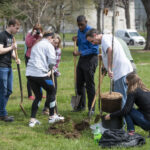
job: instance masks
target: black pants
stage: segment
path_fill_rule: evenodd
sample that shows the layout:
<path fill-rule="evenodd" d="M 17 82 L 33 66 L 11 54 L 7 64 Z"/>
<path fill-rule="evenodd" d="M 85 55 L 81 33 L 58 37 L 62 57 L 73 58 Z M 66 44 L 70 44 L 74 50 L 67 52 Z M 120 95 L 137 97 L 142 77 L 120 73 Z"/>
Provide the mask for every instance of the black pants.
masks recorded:
<path fill-rule="evenodd" d="M 55 98 L 56 100 L 57 87 L 57 77 L 54 73 L 54 77 L 55 87 L 56 94 L 55 92 Z M 47 108 L 49 108 L 49 103 L 48 99 L 46 99 L 44 107 L 44 109 Z"/>
<path fill-rule="evenodd" d="M 38 108 L 39 105 L 41 100 L 42 100 L 42 92 L 41 87 L 45 89 L 46 91 L 46 101 L 47 101 L 50 114 L 50 116 L 54 115 L 55 101 L 55 97 L 56 91 L 54 87 L 53 83 L 50 77 L 34 77 L 28 76 L 30 77 L 27 77 L 29 81 L 35 95 L 35 99 L 32 104 L 31 118 L 35 118 L 36 116 L 36 115 Z"/>
<path fill-rule="evenodd" d="M 96 55 L 89 55 L 87 56 L 80 56 L 77 67 L 77 91 L 78 95 L 81 95 L 81 100 L 79 104 L 82 108 L 82 104 L 84 107 L 85 101 L 84 97 L 85 91 L 84 87 L 85 88 L 86 87 L 88 99 L 88 109 L 90 110 L 95 94 L 95 90 L 94 75 L 96 68 L 98 64 L 98 56 Z M 95 109 L 94 107 L 93 111 Z"/>
<path fill-rule="evenodd" d="M 28 78 L 27 79 L 27 87 L 28 97 L 32 96 L 32 91 Z M 25 61 L 26 67 L 29 59 L 29 58 L 30 57 L 25 56 Z"/>

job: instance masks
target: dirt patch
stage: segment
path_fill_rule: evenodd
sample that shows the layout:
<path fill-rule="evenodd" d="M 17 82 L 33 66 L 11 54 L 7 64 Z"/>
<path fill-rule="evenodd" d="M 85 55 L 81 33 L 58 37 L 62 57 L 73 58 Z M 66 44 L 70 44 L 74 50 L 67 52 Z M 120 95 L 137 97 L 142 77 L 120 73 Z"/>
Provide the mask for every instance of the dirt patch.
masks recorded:
<path fill-rule="evenodd" d="M 74 128 L 79 131 L 82 131 L 89 128 L 90 126 L 89 122 L 87 121 L 82 121 L 81 123 L 75 124 Z"/>
<path fill-rule="evenodd" d="M 61 135 L 65 137 L 66 138 L 70 139 L 79 138 L 81 135 L 81 131 L 86 130 L 84 129 L 89 129 L 90 125 L 88 121 L 80 121 L 82 122 L 75 124 L 77 123 L 73 123 L 75 122 L 69 118 L 67 118 L 63 121 L 65 122 L 59 122 L 51 125 L 48 130 L 47 132 L 48 134 L 57 135 Z"/>

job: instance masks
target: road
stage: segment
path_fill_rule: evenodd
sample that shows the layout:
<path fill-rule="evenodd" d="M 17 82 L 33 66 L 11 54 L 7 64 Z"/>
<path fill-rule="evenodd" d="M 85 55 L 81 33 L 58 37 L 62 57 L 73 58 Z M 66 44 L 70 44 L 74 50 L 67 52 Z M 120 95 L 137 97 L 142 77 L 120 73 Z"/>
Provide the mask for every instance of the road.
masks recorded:
<path fill-rule="evenodd" d="M 65 42 L 65 46 L 73 46 L 74 43 L 72 42 Z M 24 41 L 17 41 L 17 44 L 24 44 L 26 42 Z M 63 43 L 62 44 L 63 46 Z"/>

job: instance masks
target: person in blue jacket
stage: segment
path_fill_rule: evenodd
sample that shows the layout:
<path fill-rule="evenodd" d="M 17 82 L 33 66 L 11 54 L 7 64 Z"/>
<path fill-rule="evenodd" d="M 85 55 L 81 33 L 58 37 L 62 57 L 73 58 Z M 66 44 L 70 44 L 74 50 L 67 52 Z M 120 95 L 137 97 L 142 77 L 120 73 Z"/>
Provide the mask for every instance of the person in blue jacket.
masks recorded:
<path fill-rule="evenodd" d="M 73 52 L 73 55 L 76 56 L 80 56 L 79 59 L 77 67 L 77 94 L 81 96 L 80 102 L 76 110 L 74 111 L 78 111 L 85 110 L 85 88 L 86 88 L 88 99 L 88 109 L 90 112 L 91 106 L 95 95 L 95 91 L 94 74 L 98 63 L 99 45 L 94 45 L 86 40 L 86 32 L 90 30 L 91 28 L 88 24 L 87 26 L 87 21 L 85 17 L 86 16 L 81 15 L 77 17 L 77 21 L 78 27 L 79 27 L 77 36 L 74 36 L 72 39 L 77 42 L 78 50 L 78 51 Z M 94 109 L 93 107 L 92 114 L 94 114 L 95 107 Z"/>

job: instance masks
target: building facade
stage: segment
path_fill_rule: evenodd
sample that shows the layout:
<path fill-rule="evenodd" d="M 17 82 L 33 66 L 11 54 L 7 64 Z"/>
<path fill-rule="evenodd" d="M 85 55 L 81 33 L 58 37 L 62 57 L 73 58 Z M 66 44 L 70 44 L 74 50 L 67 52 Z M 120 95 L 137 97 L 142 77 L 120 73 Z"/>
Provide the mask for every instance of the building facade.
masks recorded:
<path fill-rule="evenodd" d="M 146 30 L 145 25 L 146 19 L 146 15 L 145 10 L 141 1 L 142 0 L 130 0 L 130 6 L 129 4 L 130 14 L 130 21 L 131 29 L 136 29 L 139 31 L 144 31 Z M 95 28 L 97 28 L 97 14 L 96 10 L 95 5 L 93 2 L 93 0 L 83 0 L 81 4 L 79 9 L 73 13 L 73 16 L 75 20 L 78 15 L 85 15 L 87 19 L 89 25 Z M 119 13 L 119 16 L 116 16 L 115 23 L 115 30 L 128 28 L 127 27 L 126 24 L 125 12 L 124 8 L 118 7 L 116 7 L 116 11 L 120 12 Z M 104 23 L 103 21 L 104 27 L 104 31 L 106 31 L 106 30 L 111 32 L 112 30 L 112 24 L 113 10 L 110 8 L 109 7 L 108 16 L 104 15 Z M 71 24 L 66 22 L 65 28 L 65 32 L 76 32 L 77 28 L 77 25 Z M 102 26 L 102 13 L 101 15 L 101 28 Z"/>

